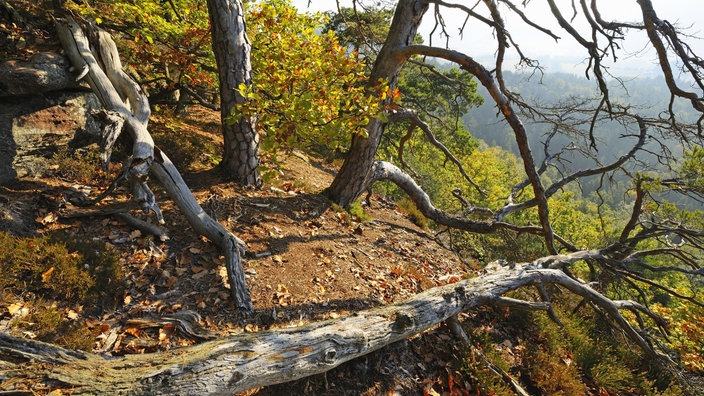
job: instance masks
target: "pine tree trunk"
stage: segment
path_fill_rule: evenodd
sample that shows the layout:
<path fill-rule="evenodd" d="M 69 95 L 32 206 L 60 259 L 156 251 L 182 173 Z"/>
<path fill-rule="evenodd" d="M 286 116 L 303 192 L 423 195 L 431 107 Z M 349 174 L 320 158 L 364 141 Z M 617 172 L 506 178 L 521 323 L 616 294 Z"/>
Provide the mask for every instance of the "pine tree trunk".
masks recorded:
<path fill-rule="evenodd" d="M 227 122 L 227 118 L 231 116 L 236 105 L 243 102 L 244 98 L 236 91 L 241 84 L 252 85 L 252 74 L 250 58 L 251 50 L 251 45 L 246 34 L 246 30 L 242 0 L 207 0 L 212 32 L 212 45 L 218 67 L 220 84 L 222 129 L 224 138 L 224 151 L 222 166 L 227 175 L 243 185 L 259 187 L 262 183 L 258 169 L 259 161 L 258 149 L 259 145 L 259 138 L 256 128 L 256 123 L 254 119 L 244 117 L 233 123 Z"/>
<path fill-rule="evenodd" d="M 347 207 L 368 188 L 371 182 L 371 171 L 379 144 L 385 128 L 385 123 L 378 119 L 372 119 L 367 127 L 367 137 L 357 135 L 353 139 L 349 153 L 342 167 L 327 192 L 330 199 L 342 206 Z M 375 92 L 374 87 L 380 79 L 386 81 L 391 89 L 395 86 L 398 75 L 407 58 L 398 54 L 406 46 L 413 44 L 417 30 L 423 16 L 429 7 L 427 2 L 419 0 L 399 0 L 387 39 L 375 62 L 369 82 L 370 92 Z"/>

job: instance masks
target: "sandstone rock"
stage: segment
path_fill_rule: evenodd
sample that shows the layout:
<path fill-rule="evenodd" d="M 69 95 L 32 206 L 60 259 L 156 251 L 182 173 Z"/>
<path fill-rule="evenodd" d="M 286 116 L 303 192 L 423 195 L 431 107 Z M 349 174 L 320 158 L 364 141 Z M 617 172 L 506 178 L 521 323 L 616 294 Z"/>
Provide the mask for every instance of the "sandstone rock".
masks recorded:
<path fill-rule="evenodd" d="M 46 92 L 69 89 L 75 89 L 80 87 L 79 83 L 75 81 L 78 74 L 70 70 L 70 63 L 67 58 L 59 54 L 51 52 L 43 52 L 34 55 L 28 61 L 11 59 L 0 63 L 0 97 L 27 95 L 35 95 Z"/>
<path fill-rule="evenodd" d="M 49 165 L 49 158 L 60 146 L 73 145 L 82 140 L 98 141 L 100 134 L 99 125 L 91 114 L 92 110 L 102 108 L 94 93 L 82 91 L 60 91 L 39 96 L 20 96 L 0 98 L 0 185 L 18 177 L 37 177 L 43 175 Z M 82 139 L 91 135 L 92 139 Z"/>

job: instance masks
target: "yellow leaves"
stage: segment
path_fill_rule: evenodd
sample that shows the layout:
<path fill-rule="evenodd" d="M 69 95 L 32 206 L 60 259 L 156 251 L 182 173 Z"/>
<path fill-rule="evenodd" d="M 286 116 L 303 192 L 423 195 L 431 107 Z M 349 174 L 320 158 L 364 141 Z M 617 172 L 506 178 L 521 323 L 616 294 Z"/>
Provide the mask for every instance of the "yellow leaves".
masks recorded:
<path fill-rule="evenodd" d="M 284 3 L 256 5 L 248 21 L 253 45 L 252 62 L 255 91 L 243 86 L 238 87 L 238 93 L 249 100 L 237 106 L 236 117 L 257 117 L 259 126 L 266 131 L 266 136 L 262 142 L 262 149 L 276 151 L 282 147 L 292 147 L 313 144 L 331 149 L 347 146 L 350 136 L 361 131 L 369 119 L 379 116 L 378 96 L 368 94 L 365 85 L 365 66 L 363 61 L 340 45 L 333 33 L 317 34 L 322 26 L 322 16 L 298 14 L 294 8 Z"/>

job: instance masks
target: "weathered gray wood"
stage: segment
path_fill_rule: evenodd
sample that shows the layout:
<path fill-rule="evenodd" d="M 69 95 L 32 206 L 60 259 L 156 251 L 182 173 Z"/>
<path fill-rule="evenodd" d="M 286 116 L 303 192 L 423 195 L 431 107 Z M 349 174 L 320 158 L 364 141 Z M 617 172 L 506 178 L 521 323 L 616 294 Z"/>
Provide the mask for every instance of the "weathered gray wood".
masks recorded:
<path fill-rule="evenodd" d="M 560 270 L 539 267 L 533 263 L 498 268 L 493 272 L 452 284 L 430 289 L 402 303 L 361 311 L 346 317 L 295 328 L 237 335 L 193 346 L 159 353 L 109 358 L 88 353 L 67 351 L 52 345 L 0 335 L 0 363 L 5 369 L 0 375 L 0 380 L 9 380 L 20 373 L 34 380 L 46 382 L 59 381 L 72 388 L 74 394 L 147 394 L 152 395 L 189 394 L 228 394 L 256 387 L 285 382 L 327 371 L 345 362 L 426 330 L 464 310 L 495 302 L 498 296 L 521 287 L 545 282 L 559 284 L 602 308 L 629 336 L 638 335 L 618 312 L 619 306 L 630 310 L 632 302 L 613 302 L 587 285 L 570 278 Z M 583 258 L 596 252 L 581 253 L 557 258 L 556 263 L 564 263 Z M 652 353 L 650 347 L 641 339 L 636 343 Z"/>
<path fill-rule="evenodd" d="M 156 203 L 156 198 L 147 184 L 150 170 L 155 175 L 184 214 L 193 228 L 219 246 L 225 257 L 231 293 L 236 305 L 248 311 L 253 309 L 246 283 L 241 261 L 241 253 L 246 245 L 233 234 L 204 212 L 178 171 L 165 154 L 154 146 L 153 140 L 147 129 L 150 113 L 148 101 L 138 84 L 123 72 L 117 49 L 110 35 L 95 26 L 89 26 L 89 30 L 95 38 L 93 45 L 99 55 L 93 54 L 89 41 L 80 24 L 71 15 L 56 20 L 57 31 L 62 44 L 70 60 L 77 69 L 84 70 L 83 75 L 106 109 L 113 112 L 112 116 L 119 116 L 123 118 L 126 128 L 133 140 L 132 154 L 129 161 L 128 178 L 132 187 L 134 198 L 146 210 L 153 210 L 161 222 L 161 213 Z M 109 161 L 107 150 L 111 149 L 112 144 L 105 144 L 101 160 Z M 115 128 L 108 128 L 110 141 L 114 141 L 119 133 Z"/>
<path fill-rule="evenodd" d="M 135 97 L 144 96 L 141 90 L 129 90 L 123 85 L 119 85 L 120 93 L 104 71 L 121 67 L 116 55 L 110 55 L 106 54 L 105 59 L 100 59 L 105 70 L 101 66 L 92 51 L 88 38 L 79 24 L 73 17 L 67 16 L 56 20 L 56 26 L 58 35 L 66 54 L 76 69 L 82 70 L 81 74 L 106 109 L 119 113 L 123 118 L 133 140 L 132 159 L 129 175 L 135 198 L 145 210 L 151 209 L 159 213 L 155 206 L 153 194 L 145 182 L 153 159 L 154 142 L 147 130 L 147 126 L 143 113 L 134 114 L 120 95 L 136 98 L 129 101 L 136 102 L 141 101 Z M 105 36 L 101 36 L 97 43 L 100 47 L 108 46 Z M 115 78 L 116 72 L 111 70 L 110 74 Z M 147 105 L 146 119 L 149 114 Z M 110 52 L 104 48 L 103 52 Z M 139 107 L 140 112 L 145 110 Z"/>

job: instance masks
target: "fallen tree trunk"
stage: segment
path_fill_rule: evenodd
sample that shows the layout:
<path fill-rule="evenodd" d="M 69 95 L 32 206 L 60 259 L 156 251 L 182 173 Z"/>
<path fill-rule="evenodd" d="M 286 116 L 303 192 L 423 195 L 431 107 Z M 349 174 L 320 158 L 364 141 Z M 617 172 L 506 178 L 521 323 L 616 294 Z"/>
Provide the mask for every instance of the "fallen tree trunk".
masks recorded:
<path fill-rule="evenodd" d="M 503 305 L 544 310 L 546 303 L 534 303 L 501 297 L 504 293 L 524 286 L 545 283 L 558 284 L 583 297 L 601 309 L 622 330 L 649 354 L 655 353 L 619 313 L 619 309 L 642 309 L 633 302 L 611 301 L 588 286 L 569 277 L 561 270 L 541 268 L 538 262 L 515 266 L 497 267 L 493 272 L 474 278 L 428 290 L 404 302 L 363 311 L 339 319 L 316 323 L 296 328 L 243 334 L 174 350 L 150 354 L 124 356 L 117 358 L 67 350 L 49 344 L 14 338 L 0 333 L 0 381 L 30 381 L 54 387 L 71 387 L 73 394 L 230 394 L 252 388 L 285 382 L 324 372 L 343 363 L 424 331 L 464 310 L 483 305 Z M 555 256 L 552 263 L 560 265 L 587 257 L 595 252 L 579 252 L 573 255 Z"/>
<path fill-rule="evenodd" d="M 81 71 L 79 79 L 84 78 L 98 97 L 105 108 L 111 112 L 112 122 L 104 132 L 101 157 L 104 167 L 109 161 L 109 154 L 114 143 L 124 127 L 133 139 L 132 155 L 127 161 L 123 173 L 130 182 L 134 198 L 145 212 L 153 211 L 158 219 L 163 222 L 162 216 L 154 195 L 147 183 L 150 171 L 155 175 L 184 214 L 193 228 L 219 246 L 226 259 L 225 263 L 232 296 L 237 306 L 249 311 L 253 309 L 240 259 L 246 244 L 204 212 L 177 170 L 165 154 L 155 146 L 152 138 L 147 129 L 150 113 L 147 97 L 136 82 L 123 72 L 117 49 L 114 42 L 108 33 L 90 24 L 81 24 L 71 16 L 56 19 L 56 26 L 61 43 L 74 67 Z M 87 36 L 94 38 L 90 44 Z"/>

